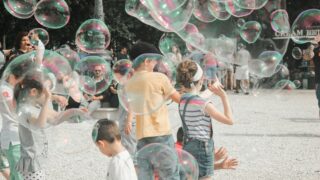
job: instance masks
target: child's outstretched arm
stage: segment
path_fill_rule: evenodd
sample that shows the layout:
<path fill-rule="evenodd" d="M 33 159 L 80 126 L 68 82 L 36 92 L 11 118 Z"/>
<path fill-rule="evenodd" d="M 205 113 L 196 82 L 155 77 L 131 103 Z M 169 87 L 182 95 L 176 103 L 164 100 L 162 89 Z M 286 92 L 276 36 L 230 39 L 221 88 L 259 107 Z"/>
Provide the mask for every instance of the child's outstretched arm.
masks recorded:
<path fill-rule="evenodd" d="M 57 112 L 53 110 L 50 113 L 52 118 L 49 119 L 48 122 L 49 123 L 53 125 L 57 125 L 65 121 L 70 120 L 70 118 L 74 117 L 75 116 L 79 116 L 84 115 L 89 111 L 85 108 L 71 108 L 73 109 L 64 110 L 66 111 Z"/>
<path fill-rule="evenodd" d="M 238 160 L 234 158 L 230 159 L 229 160 L 228 155 L 222 162 L 216 163 L 214 165 L 214 170 L 225 169 L 235 169 L 235 168 L 238 164 Z"/>
<path fill-rule="evenodd" d="M 207 104 L 205 108 L 205 112 L 213 118 L 220 122 L 225 124 L 232 125 L 233 123 L 233 121 L 231 109 L 227 95 L 224 90 L 223 90 L 221 85 L 217 84 L 214 83 L 208 87 L 210 91 L 211 91 L 220 97 L 224 108 L 224 113 L 222 113 L 215 108 L 213 104 L 209 103 Z"/>

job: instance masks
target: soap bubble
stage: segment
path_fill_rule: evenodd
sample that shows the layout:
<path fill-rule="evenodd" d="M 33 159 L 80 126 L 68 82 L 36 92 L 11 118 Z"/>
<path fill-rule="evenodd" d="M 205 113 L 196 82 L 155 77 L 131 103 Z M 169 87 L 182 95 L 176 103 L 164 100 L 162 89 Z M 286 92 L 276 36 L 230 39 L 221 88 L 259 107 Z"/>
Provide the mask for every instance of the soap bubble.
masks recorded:
<path fill-rule="evenodd" d="M 253 59 L 248 62 L 249 68 L 249 72 L 259 77 L 269 77 L 273 75 L 276 71 L 276 67 L 278 66 L 281 61 L 283 56 L 278 52 L 274 51 L 266 51 L 262 53 L 261 53 L 258 59 Z"/>
<path fill-rule="evenodd" d="M 37 28 L 30 30 L 28 35 L 31 43 L 31 44 L 36 45 L 38 44 L 38 41 L 36 37 L 37 35 L 40 40 L 41 40 L 44 45 L 47 45 L 49 41 L 49 35 L 47 31 L 45 29 L 41 28 Z"/>
<path fill-rule="evenodd" d="M 113 66 L 112 68 L 113 72 L 113 77 L 120 85 L 124 85 L 127 79 L 131 77 L 132 77 L 133 73 L 134 73 L 134 69 L 132 67 L 132 62 L 129 60 L 124 59 L 117 61 Z"/>
<path fill-rule="evenodd" d="M 289 33 L 290 31 L 290 27 L 289 18 L 288 14 L 286 10 L 279 9 L 279 10 L 274 11 L 270 16 L 271 21 L 271 25 L 273 29 L 275 32 L 284 33 Z"/>
<path fill-rule="evenodd" d="M 302 50 L 298 47 L 294 47 L 292 50 L 292 56 L 294 59 L 298 59 L 297 60 L 302 58 L 303 54 L 302 55 Z"/>
<path fill-rule="evenodd" d="M 216 20 L 216 19 L 209 11 L 208 7 L 209 1 L 196 1 L 196 8 L 194 10 L 193 15 L 199 20 L 205 22 L 211 22 Z"/>
<path fill-rule="evenodd" d="M 2 68 L 5 63 L 5 57 L 1 51 L 0 53 L 0 70 Z"/>
<path fill-rule="evenodd" d="M 35 7 L 37 3 L 37 1 L 35 0 L 3 0 L 4 6 L 9 13 L 14 16 L 18 18 L 25 19 L 30 18 L 34 13 Z"/>
<path fill-rule="evenodd" d="M 320 15 L 320 10 L 318 9 L 310 9 L 300 13 L 299 15 L 292 24 L 291 31 L 292 36 L 292 40 L 296 43 L 301 44 L 309 42 L 313 42 L 315 36 L 319 34 L 318 29 L 319 31 Z"/>
<path fill-rule="evenodd" d="M 70 77 L 72 73 L 72 69 L 68 62 L 64 57 L 54 51 L 46 50 L 45 51 L 42 63 L 42 68 L 49 73 L 53 74 L 57 81 L 55 88 L 52 91 L 53 93 L 63 95 L 68 95 L 68 92 L 65 86 L 66 79 L 70 78 Z"/>
<path fill-rule="evenodd" d="M 226 20 L 230 18 L 231 16 L 231 14 L 227 11 L 226 6 L 227 5 L 223 2 L 217 1 L 210 1 L 208 5 L 209 5 L 208 8 L 209 12 L 216 18 L 220 20 Z"/>
<path fill-rule="evenodd" d="M 81 25 L 78 29 L 76 35 L 76 43 L 79 48 L 83 51 L 89 53 L 103 53 L 105 52 L 107 47 L 109 46 L 111 38 L 109 30 L 105 23 L 97 19 L 90 19 L 81 24 Z"/>
<path fill-rule="evenodd" d="M 198 179 L 199 175 L 199 169 L 197 161 L 191 154 L 186 151 L 182 149 L 176 149 L 177 155 L 178 153 L 179 167 L 180 168 L 179 171 L 180 179 L 186 180 L 193 179 Z"/>
<path fill-rule="evenodd" d="M 296 89 L 300 88 L 301 86 L 301 81 L 299 80 L 294 80 L 293 83 L 295 85 Z"/>
<path fill-rule="evenodd" d="M 137 18 L 138 19 L 142 22 L 158 29 L 161 31 L 166 32 L 170 32 L 170 31 L 160 25 L 153 17 L 154 16 L 155 16 L 152 10 L 150 10 L 138 0 L 127 0 L 125 4 L 125 11 L 130 15 Z"/>
<path fill-rule="evenodd" d="M 138 175 L 141 173 L 140 176 L 143 174 L 150 174 L 154 175 L 156 173 L 158 174 L 160 179 L 169 178 L 174 174 L 172 173 L 178 173 L 179 169 L 178 161 L 179 163 L 179 161 L 177 152 L 172 148 L 166 145 L 158 143 L 153 143 L 145 146 L 136 152 Z M 194 166 L 190 167 L 193 169 L 184 169 L 187 166 L 184 166 L 183 171 L 184 170 L 187 176 L 191 172 L 191 177 L 194 176 L 192 173 L 198 169 Z M 186 164 L 192 165 L 196 165 L 196 163 L 191 162 Z M 189 171 L 195 170 L 192 172 Z M 189 159 L 193 160 L 192 158 Z"/>
<path fill-rule="evenodd" d="M 39 1 L 36 7 L 35 14 L 35 18 L 39 24 L 48 28 L 54 29 L 58 29 L 63 27 L 69 22 L 70 18 L 70 13 L 68 5 L 64 0 L 54 0 L 56 1 L 48 0 L 43 0 Z"/>
<path fill-rule="evenodd" d="M 227 12 L 231 14 L 232 16 L 239 17 L 244 17 L 250 15 L 253 11 L 252 9 L 248 9 L 242 8 L 231 0 L 228 0 L 226 3 L 225 1 L 226 7 Z"/>
<path fill-rule="evenodd" d="M 248 42 L 249 43 L 255 43 L 260 36 L 262 29 L 261 25 L 256 21 L 247 21 L 242 27 L 241 25 L 240 31 L 240 35 L 244 41 Z"/>
<path fill-rule="evenodd" d="M 71 47 L 63 47 L 65 48 L 60 48 L 55 51 L 67 59 L 72 69 L 74 69 L 74 67 L 80 60 L 80 58 L 77 52 L 76 52 L 69 48 Z"/>
<path fill-rule="evenodd" d="M 237 4 L 240 7 L 246 9 L 259 9 L 266 5 L 268 2 L 268 0 L 233 0 L 233 2 Z"/>
<path fill-rule="evenodd" d="M 97 56 L 88 56 L 84 58 L 78 63 L 77 63 L 74 69 L 77 73 L 78 72 L 81 78 L 80 79 L 80 85 L 82 90 L 88 90 L 88 91 L 84 93 L 87 93 L 92 95 L 101 93 L 108 89 L 112 79 L 112 73 L 110 63 L 106 61 L 101 57 Z M 92 92 L 92 83 L 93 81 L 96 85 L 96 92 Z M 86 87 L 87 84 L 90 87 Z"/>

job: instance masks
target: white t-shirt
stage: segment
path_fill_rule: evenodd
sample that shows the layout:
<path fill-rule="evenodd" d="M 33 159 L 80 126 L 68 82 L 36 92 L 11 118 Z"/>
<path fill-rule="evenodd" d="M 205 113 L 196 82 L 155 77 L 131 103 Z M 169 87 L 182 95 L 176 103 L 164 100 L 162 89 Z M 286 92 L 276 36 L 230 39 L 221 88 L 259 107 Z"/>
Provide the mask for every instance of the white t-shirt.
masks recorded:
<path fill-rule="evenodd" d="M 121 152 L 115 156 L 113 157 L 112 157 L 107 174 L 107 180 L 137 180 L 137 176 L 135 170 L 133 162 L 130 155 L 126 149 L 125 151 Z"/>

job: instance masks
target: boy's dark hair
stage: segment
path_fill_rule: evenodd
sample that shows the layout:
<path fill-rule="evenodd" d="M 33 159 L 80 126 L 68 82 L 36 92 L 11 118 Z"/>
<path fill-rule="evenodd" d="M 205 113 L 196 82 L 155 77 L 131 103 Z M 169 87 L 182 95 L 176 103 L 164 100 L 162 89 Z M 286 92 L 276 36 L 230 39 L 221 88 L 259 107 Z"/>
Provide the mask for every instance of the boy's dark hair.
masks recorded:
<path fill-rule="evenodd" d="M 138 42 L 132 46 L 132 47 L 129 52 L 129 57 L 130 55 L 131 60 L 135 60 L 134 59 L 142 54 L 150 53 L 157 54 L 161 54 L 161 52 L 153 45 L 149 43 L 141 41 Z"/>
<path fill-rule="evenodd" d="M 183 137 L 184 136 L 183 132 L 184 134 L 183 129 L 184 128 L 180 127 L 177 132 L 177 140 L 178 142 L 182 142 L 183 141 Z"/>
<path fill-rule="evenodd" d="M 120 131 L 116 123 L 113 121 L 106 119 L 101 119 L 97 121 L 93 129 L 92 134 L 93 141 L 96 142 L 100 140 L 104 140 L 110 143 L 112 143 L 116 140 L 120 141 L 121 139 Z"/>

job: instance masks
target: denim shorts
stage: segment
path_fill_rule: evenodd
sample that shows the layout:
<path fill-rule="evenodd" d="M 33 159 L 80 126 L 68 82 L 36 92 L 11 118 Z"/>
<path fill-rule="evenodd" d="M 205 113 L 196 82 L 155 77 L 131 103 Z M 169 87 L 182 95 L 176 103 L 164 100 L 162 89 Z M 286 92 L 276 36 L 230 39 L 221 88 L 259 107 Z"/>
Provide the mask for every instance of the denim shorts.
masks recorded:
<path fill-rule="evenodd" d="M 188 139 L 184 144 L 184 145 L 183 149 L 188 152 L 192 155 L 194 156 L 198 163 L 199 169 L 199 178 L 206 177 L 212 177 L 214 173 L 213 174 L 214 166 L 214 152 L 213 154 L 214 148 L 214 143 L 212 139 L 206 142 L 205 141 L 201 141 L 197 139 Z"/>

